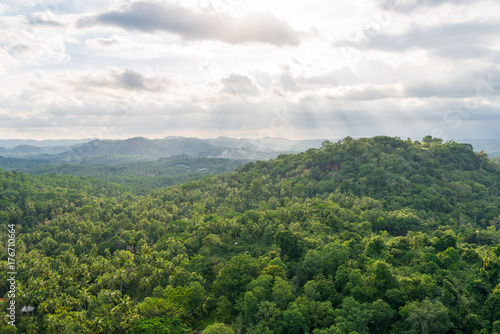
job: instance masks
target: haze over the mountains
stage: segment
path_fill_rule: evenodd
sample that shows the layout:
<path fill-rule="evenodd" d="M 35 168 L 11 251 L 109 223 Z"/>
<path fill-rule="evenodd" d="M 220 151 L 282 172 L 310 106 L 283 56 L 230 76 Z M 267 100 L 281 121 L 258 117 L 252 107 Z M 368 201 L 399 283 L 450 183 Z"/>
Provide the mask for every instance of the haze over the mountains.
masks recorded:
<path fill-rule="evenodd" d="M 213 139 L 203 139 L 171 136 L 163 139 L 149 139 L 142 137 L 137 137 L 124 140 L 104 140 L 90 139 L 79 141 L 62 140 L 44 141 L 0 140 L 0 154 L 10 157 L 29 157 L 48 158 L 63 161 L 86 157 L 111 155 L 149 159 L 153 159 L 183 154 L 199 157 L 228 158 L 232 159 L 261 160 L 271 159 L 282 153 L 295 153 L 304 151 L 310 148 L 319 148 L 324 140 L 291 140 L 283 138 L 239 139 L 224 137 Z"/>
<path fill-rule="evenodd" d="M 170 136 L 162 139 L 149 139 L 142 137 L 131 138 L 124 140 L 101 140 L 95 139 L 73 140 L 0 140 L 0 154 L 7 157 L 44 157 L 63 161 L 73 159 L 77 157 L 86 157 L 110 155 L 152 159 L 184 154 L 196 157 L 205 157 L 254 160 L 264 160 L 271 159 L 282 153 L 296 153 L 305 151 L 310 148 L 319 148 L 324 139 L 308 140 L 293 140 L 282 138 L 272 138 L 268 137 L 257 139 L 220 137 L 212 139 L 189 138 L 174 136 Z M 456 142 L 471 143 L 476 151 L 484 150 L 491 157 L 500 156 L 500 141 L 494 140 L 481 140 L 463 139 Z"/>

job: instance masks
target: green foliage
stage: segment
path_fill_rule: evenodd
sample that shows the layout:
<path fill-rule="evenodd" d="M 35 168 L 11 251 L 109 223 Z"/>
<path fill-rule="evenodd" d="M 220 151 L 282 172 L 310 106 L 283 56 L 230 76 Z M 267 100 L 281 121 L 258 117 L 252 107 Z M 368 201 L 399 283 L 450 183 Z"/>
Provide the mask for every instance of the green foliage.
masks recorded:
<path fill-rule="evenodd" d="M 17 332 L 17 328 L 15 326 L 5 325 L 3 326 L 1 326 L 0 329 L 1 333 L 10 334 L 15 334 Z"/>
<path fill-rule="evenodd" d="M 7 224 L 15 224 L 17 238 L 18 288 L 16 299 L 18 305 L 35 306 L 33 314 L 19 317 L 18 333 L 189 333 L 193 332 L 270 334 L 305 333 L 488 333 L 500 332 L 500 287 L 500 230 L 500 170 L 482 154 L 475 154 L 469 145 L 428 138 L 422 143 L 386 137 L 355 139 L 349 138 L 295 155 L 281 155 L 276 160 L 248 164 L 231 173 L 155 190 L 143 196 L 137 195 L 139 189 L 88 177 L 52 175 L 36 176 L 0 171 L 0 222 L 4 229 L 0 241 L 5 250 L 8 243 Z M 8 292 L 6 271 L 0 274 L 0 288 Z M 8 328 L 4 302 L 1 328 Z M 160 185 L 162 179 L 144 175 Z M 6 267 L 7 253 L 0 260 Z"/>
<path fill-rule="evenodd" d="M 235 334 L 235 332 L 232 328 L 227 326 L 227 325 L 220 323 L 214 323 L 216 324 L 209 325 L 203 332 L 203 334 Z"/>
<path fill-rule="evenodd" d="M 275 239 L 276 243 L 280 248 L 281 252 L 284 256 L 287 256 L 292 259 L 297 259 L 301 256 L 303 249 L 302 241 L 299 236 L 291 231 L 287 230 L 285 231 L 281 231 L 276 233 Z"/>
<path fill-rule="evenodd" d="M 247 284 L 251 282 L 253 278 L 258 277 L 260 270 L 259 262 L 249 255 L 241 254 L 230 259 L 220 271 L 214 283 L 214 288 L 220 295 L 227 294 L 230 300 L 235 301 L 241 292 L 245 290 Z"/>
<path fill-rule="evenodd" d="M 296 308 L 292 308 L 287 310 L 283 312 L 283 330 L 284 334 L 299 334 L 303 333 L 307 331 L 306 321 L 303 315 Z"/>
<path fill-rule="evenodd" d="M 424 334 L 429 333 L 445 333 L 450 329 L 454 327 L 449 318 L 449 311 L 440 301 L 432 302 L 428 299 L 426 299 L 422 302 L 411 302 L 401 309 L 400 314 L 408 327 L 410 333 L 420 333 Z"/>
<path fill-rule="evenodd" d="M 67 162 L 63 159 L 53 156 L 49 159 L 45 158 L 24 158 L 20 157 L 12 158 L 0 158 L 0 167 L 7 171 L 14 171 L 40 175 L 56 174 L 61 175 L 70 175 L 106 179 L 126 187 L 131 191 L 137 194 L 145 195 L 155 189 L 198 180 L 204 177 L 230 172 L 249 161 L 247 160 L 234 160 L 218 158 L 199 158 L 186 155 L 179 155 L 153 160 L 142 157 L 130 157 L 110 155 L 102 155 L 93 157 L 82 157 L 75 163 Z"/>
<path fill-rule="evenodd" d="M 156 318 L 146 319 L 142 320 L 137 323 L 134 328 L 134 333 L 142 333 L 146 334 L 150 333 L 165 334 L 189 334 L 190 332 L 186 324 L 182 323 L 178 317 L 154 317 Z"/>
<path fill-rule="evenodd" d="M 272 299 L 276 304 L 279 307 L 283 309 L 286 308 L 287 304 L 295 299 L 295 296 L 289 283 L 279 277 L 276 277 L 274 283 L 272 290 Z"/>

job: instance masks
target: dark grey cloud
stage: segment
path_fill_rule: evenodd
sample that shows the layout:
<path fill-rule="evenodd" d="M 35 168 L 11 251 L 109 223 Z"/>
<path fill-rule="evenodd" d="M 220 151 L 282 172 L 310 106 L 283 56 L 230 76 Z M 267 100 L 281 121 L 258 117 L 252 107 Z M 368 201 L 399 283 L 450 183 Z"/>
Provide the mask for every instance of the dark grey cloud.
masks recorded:
<path fill-rule="evenodd" d="M 288 24 L 278 19 L 270 13 L 249 13 L 241 18 L 232 17 L 221 13 L 215 14 L 205 10 L 196 11 L 171 3 L 162 3 L 139 1 L 119 10 L 107 12 L 91 18 L 79 21 L 81 26 L 104 25 L 116 26 L 129 30 L 136 30 L 149 33 L 164 31 L 178 35 L 187 40 L 217 40 L 234 44 L 249 42 L 267 43 L 278 46 L 296 45 L 300 43 L 299 33 L 291 28 Z"/>
<path fill-rule="evenodd" d="M 161 91 L 166 89 L 166 84 L 162 78 L 157 78 L 147 77 L 140 73 L 132 70 L 127 69 L 123 71 L 113 71 L 112 73 L 95 76 L 88 75 L 80 78 L 75 82 L 71 83 L 77 88 L 86 90 L 97 91 L 102 88 L 117 89 L 121 89 L 135 91 L 148 91 L 152 92 L 157 91 Z"/>
<path fill-rule="evenodd" d="M 229 94 L 233 95 L 246 96 L 256 96 L 260 95 L 260 91 L 258 87 L 253 83 L 251 79 L 247 76 L 232 73 L 229 77 L 221 79 L 223 86 L 222 91 Z"/>

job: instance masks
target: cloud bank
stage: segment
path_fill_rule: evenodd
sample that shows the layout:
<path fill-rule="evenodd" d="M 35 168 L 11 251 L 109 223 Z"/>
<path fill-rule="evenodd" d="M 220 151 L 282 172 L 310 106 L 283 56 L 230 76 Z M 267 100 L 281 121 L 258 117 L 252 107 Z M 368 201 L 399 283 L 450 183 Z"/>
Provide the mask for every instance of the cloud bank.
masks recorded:
<path fill-rule="evenodd" d="M 272 1 L 138 0 L 76 0 L 72 1 L 6 0 L 0 11 L 0 138 L 120 138 L 137 136 L 160 137 L 171 135 L 214 137 L 221 135 L 240 137 L 278 136 L 294 138 L 337 138 L 348 135 L 355 136 L 391 135 L 419 139 L 428 134 L 445 138 L 500 138 L 500 27 L 496 13 L 500 11 L 500 3 L 488 0 L 474 2 L 443 0 L 356 0 Z"/>

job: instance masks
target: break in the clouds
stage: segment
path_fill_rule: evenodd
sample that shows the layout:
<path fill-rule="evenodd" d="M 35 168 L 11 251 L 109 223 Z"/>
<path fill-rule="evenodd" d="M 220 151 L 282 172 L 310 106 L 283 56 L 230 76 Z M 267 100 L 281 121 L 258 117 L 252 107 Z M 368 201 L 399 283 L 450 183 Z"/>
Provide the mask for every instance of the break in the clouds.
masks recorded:
<path fill-rule="evenodd" d="M 345 136 L 372 136 L 381 134 L 419 139 L 428 134 L 444 138 L 500 138 L 500 26 L 498 18 L 500 3 L 493 1 L 410 0 L 294 1 L 274 0 L 167 0 L 163 1 L 103 0 L 5 0 L 0 8 L 0 138 L 124 138 L 137 136 L 160 137 L 171 135 L 214 137 L 222 135 L 237 137 L 339 138 Z"/>
<path fill-rule="evenodd" d="M 267 43 L 278 46 L 291 45 L 299 45 L 301 35 L 287 24 L 268 12 L 251 12 L 242 17 L 235 17 L 222 13 L 212 13 L 207 9 L 197 11 L 172 3 L 162 3 L 141 1 L 132 4 L 122 9 L 106 12 L 80 21 L 80 26 L 91 26 L 97 24 L 115 26 L 128 30 L 135 30 L 152 33 L 164 31 L 178 35 L 187 40 L 217 40 L 234 44 L 249 42 Z"/>

